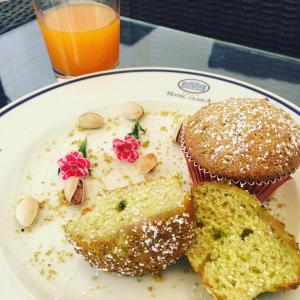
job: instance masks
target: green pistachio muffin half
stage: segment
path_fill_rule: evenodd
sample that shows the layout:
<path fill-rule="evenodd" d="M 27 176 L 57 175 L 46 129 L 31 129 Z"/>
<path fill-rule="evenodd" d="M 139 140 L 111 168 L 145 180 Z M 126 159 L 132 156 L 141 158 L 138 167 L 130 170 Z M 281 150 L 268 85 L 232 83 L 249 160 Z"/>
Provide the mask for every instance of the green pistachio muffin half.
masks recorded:
<path fill-rule="evenodd" d="M 174 175 L 126 187 L 112 191 L 100 197 L 92 210 L 75 221 L 69 222 L 65 228 L 66 237 L 76 250 L 91 266 L 106 271 L 113 272 L 123 275 L 139 276 L 148 273 L 158 273 L 179 259 L 189 248 L 194 236 L 194 220 L 193 207 L 189 196 L 182 190 L 179 178 Z"/>

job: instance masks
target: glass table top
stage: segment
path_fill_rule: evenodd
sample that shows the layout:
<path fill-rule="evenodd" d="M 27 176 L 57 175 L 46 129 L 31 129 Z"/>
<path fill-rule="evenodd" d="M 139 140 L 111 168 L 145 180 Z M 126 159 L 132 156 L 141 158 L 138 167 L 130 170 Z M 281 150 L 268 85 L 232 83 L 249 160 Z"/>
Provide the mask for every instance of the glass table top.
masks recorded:
<path fill-rule="evenodd" d="M 121 26 L 121 39 L 120 62 L 118 68 L 154 66 L 184 68 L 210 72 L 232 77 L 259 86 L 283 97 L 300 106 L 300 60 L 272 53 L 228 43 L 208 38 L 142 22 L 122 17 Z M 28 93 L 52 83 L 56 82 L 39 28 L 35 20 L 0 36 L 0 77 L 7 97 L 12 101 Z"/>

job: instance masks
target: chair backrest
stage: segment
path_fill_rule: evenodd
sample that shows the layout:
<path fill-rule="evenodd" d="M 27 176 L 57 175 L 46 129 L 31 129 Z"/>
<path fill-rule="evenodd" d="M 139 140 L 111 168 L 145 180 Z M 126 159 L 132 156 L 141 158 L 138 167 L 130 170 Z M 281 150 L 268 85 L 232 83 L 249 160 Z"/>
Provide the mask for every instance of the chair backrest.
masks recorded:
<path fill-rule="evenodd" d="M 34 13 L 31 2 L 31 0 L 12 0 L 6 2 L 0 3 L 0 35 L 19 26 L 20 26 L 35 18 Z"/>
<path fill-rule="evenodd" d="M 249 46 L 296 57 L 300 57 L 300 0 L 233 0 L 229 1 L 219 0 L 195 0 L 191 1 L 167 0 L 162 1 L 144 0 L 121 0 L 122 4 L 125 9 L 123 13 L 132 18 L 185 31 L 202 35 L 225 41 Z"/>
<path fill-rule="evenodd" d="M 235 43 L 292 56 L 300 58 L 300 0 L 233 0 L 229 1 L 219 0 L 193 0 L 189 1 L 169 0 L 160 1 L 146 0 L 121 0 L 121 14 L 136 19 L 181 30 Z M 12 0 L 6 2 L 0 3 L 0 34 L 10 30 L 23 24 L 34 18 L 34 13 L 31 4 L 31 0 Z"/>

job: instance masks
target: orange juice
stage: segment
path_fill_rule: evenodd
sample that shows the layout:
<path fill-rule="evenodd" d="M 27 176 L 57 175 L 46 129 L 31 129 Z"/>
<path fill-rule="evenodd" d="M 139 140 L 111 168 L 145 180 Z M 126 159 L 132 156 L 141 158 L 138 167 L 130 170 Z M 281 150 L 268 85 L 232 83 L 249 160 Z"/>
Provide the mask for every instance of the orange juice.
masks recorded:
<path fill-rule="evenodd" d="M 53 8 L 45 11 L 43 15 L 37 13 L 39 23 L 48 51 L 53 67 L 58 74 L 69 75 L 74 76 L 104 70 L 113 68 L 118 63 L 119 55 L 120 24 L 119 15 L 111 8 L 105 5 L 92 3 L 80 3 L 78 4 L 69 4 Z"/>

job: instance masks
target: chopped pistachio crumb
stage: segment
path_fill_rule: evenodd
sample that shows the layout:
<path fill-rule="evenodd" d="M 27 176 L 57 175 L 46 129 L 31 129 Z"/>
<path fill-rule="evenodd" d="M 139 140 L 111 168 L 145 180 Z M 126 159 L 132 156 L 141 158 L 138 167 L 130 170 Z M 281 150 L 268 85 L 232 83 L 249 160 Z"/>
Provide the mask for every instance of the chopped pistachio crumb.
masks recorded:
<path fill-rule="evenodd" d="M 143 148 L 148 148 L 150 144 L 150 141 L 145 141 L 142 145 Z"/>
<path fill-rule="evenodd" d="M 216 240 L 220 239 L 221 238 L 223 234 L 220 230 L 216 230 L 213 235 L 213 239 Z"/>
<path fill-rule="evenodd" d="M 108 153 L 104 152 L 103 155 L 103 159 L 107 164 L 108 162 L 108 164 L 112 162 L 113 160 L 112 155 L 111 157 Z"/>
<path fill-rule="evenodd" d="M 126 207 L 126 202 L 127 201 L 124 200 L 120 201 L 120 202 L 118 206 L 120 211 L 123 211 Z"/>
<path fill-rule="evenodd" d="M 253 230 L 248 228 L 247 228 L 245 229 L 244 229 L 241 235 L 242 240 L 243 240 L 248 236 L 253 233 Z"/>

